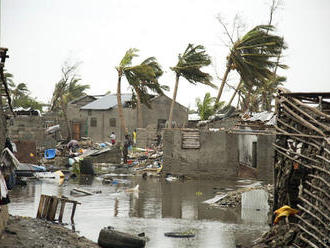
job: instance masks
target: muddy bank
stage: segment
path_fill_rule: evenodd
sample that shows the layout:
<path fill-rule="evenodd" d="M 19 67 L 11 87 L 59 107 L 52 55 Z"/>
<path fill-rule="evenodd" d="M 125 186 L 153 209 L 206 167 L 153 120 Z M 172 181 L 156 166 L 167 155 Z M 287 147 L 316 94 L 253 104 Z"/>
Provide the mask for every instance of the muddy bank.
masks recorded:
<path fill-rule="evenodd" d="M 61 225 L 46 221 L 38 219 L 27 217 L 14 216 L 10 216 L 7 226 L 0 239 L 0 248 L 26 248 L 30 247 L 39 248 L 85 248 L 94 248 L 99 247 L 97 244 L 87 239 L 87 238 L 78 236 L 76 233 L 68 229 Z"/>

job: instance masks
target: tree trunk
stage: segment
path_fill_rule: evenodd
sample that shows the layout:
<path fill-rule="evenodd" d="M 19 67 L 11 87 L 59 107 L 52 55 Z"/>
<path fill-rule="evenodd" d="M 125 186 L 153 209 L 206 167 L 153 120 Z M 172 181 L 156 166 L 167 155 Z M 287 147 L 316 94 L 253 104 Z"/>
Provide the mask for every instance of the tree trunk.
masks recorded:
<path fill-rule="evenodd" d="M 121 133 L 124 133 L 125 136 L 127 134 L 126 125 L 125 119 L 123 113 L 123 108 L 121 100 L 121 82 L 122 72 L 120 71 L 118 71 L 118 76 L 117 91 L 117 95 L 118 113 L 119 117 L 121 126 Z"/>
<path fill-rule="evenodd" d="M 143 123 L 142 110 L 140 95 L 139 95 L 138 91 L 135 90 L 137 99 L 137 110 L 138 124 L 138 128 L 142 128 L 143 127 Z"/>
<path fill-rule="evenodd" d="M 236 95 L 236 94 L 239 90 L 239 89 L 241 86 L 243 82 L 243 81 L 241 78 L 240 81 L 238 85 L 235 90 L 235 91 L 232 96 L 228 104 L 226 105 L 230 106 L 232 103 Z"/>
<path fill-rule="evenodd" d="M 67 116 L 67 111 L 65 103 L 64 104 L 64 100 L 61 96 L 61 105 L 63 113 L 64 119 L 66 124 L 67 132 L 67 136 L 70 141 L 72 139 L 72 135 L 71 126 Z"/>
<path fill-rule="evenodd" d="M 174 87 L 173 97 L 170 110 L 168 125 L 169 125 L 169 128 L 172 128 L 172 124 L 173 116 L 174 107 L 176 99 L 177 92 L 178 88 L 179 79 L 179 75 L 177 72 L 176 76 L 175 89 Z"/>
<path fill-rule="evenodd" d="M 218 92 L 218 94 L 215 101 L 215 106 L 218 103 L 221 97 L 225 83 L 227 79 L 228 75 L 230 71 L 231 65 L 231 63 L 228 63 L 227 66 L 224 76 L 222 80 L 222 82 Z"/>

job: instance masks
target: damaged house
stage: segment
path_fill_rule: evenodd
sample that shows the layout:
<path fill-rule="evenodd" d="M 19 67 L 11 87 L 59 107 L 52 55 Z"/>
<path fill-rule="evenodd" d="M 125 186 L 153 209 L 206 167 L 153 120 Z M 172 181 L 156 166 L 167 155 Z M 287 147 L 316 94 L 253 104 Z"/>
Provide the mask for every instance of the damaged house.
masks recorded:
<path fill-rule="evenodd" d="M 111 132 L 115 132 L 117 139 L 123 136 L 120 126 L 120 122 L 117 107 L 117 94 L 109 94 L 87 104 L 81 107 L 79 112 L 80 122 L 85 124 L 85 128 L 80 130 L 81 136 L 89 136 L 95 141 L 99 142 L 108 141 Z M 143 128 L 150 127 L 157 129 L 164 127 L 169 115 L 172 99 L 171 99 L 165 95 L 159 95 L 152 98 L 150 102 L 151 104 L 151 108 L 142 105 L 142 116 Z M 128 131 L 131 132 L 138 127 L 137 122 L 137 109 L 132 107 L 132 94 L 122 94 L 121 96 L 124 116 L 126 120 Z M 174 109 L 174 118 L 176 121 L 176 125 L 181 127 L 188 122 L 188 109 L 176 102 Z"/>
<path fill-rule="evenodd" d="M 164 148 L 164 162 L 167 166 L 163 168 L 164 173 L 168 173 L 193 177 L 234 177 L 255 178 L 271 182 L 273 179 L 273 170 L 272 166 L 274 159 L 274 151 L 272 145 L 275 139 L 273 123 L 274 117 L 274 113 L 264 113 L 248 117 L 239 118 L 237 113 L 231 111 L 231 115 L 224 114 L 222 119 L 211 121 L 198 128 L 169 129 L 165 129 L 163 142 Z"/>

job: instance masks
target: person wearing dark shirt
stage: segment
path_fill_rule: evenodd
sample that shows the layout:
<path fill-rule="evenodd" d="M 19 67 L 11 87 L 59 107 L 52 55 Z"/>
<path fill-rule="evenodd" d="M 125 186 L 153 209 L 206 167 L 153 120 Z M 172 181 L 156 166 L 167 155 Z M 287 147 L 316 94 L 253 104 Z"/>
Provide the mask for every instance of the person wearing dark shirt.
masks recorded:
<path fill-rule="evenodd" d="M 125 137 L 123 148 L 123 160 L 124 164 L 127 164 L 128 152 L 128 147 L 130 146 L 130 142 L 129 137 L 127 134 Z"/>
<path fill-rule="evenodd" d="M 13 146 L 12 145 L 9 137 L 7 137 L 5 143 L 5 148 L 8 148 L 13 154 Z"/>

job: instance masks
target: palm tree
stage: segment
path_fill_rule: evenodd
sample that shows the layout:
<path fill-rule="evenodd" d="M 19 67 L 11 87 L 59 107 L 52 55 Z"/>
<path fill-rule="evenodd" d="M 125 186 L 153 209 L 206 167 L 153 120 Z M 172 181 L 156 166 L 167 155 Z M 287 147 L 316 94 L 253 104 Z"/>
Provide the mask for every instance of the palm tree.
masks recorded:
<path fill-rule="evenodd" d="M 134 90 L 136 97 L 136 104 L 138 116 L 138 127 L 142 127 L 143 125 L 142 112 L 142 108 L 141 104 L 143 104 L 150 108 L 150 101 L 152 96 L 149 93 L 149 91 L 156 93 L 159 95 L 164 95 L 164 90 L 168 91 L 169 87 L 165 85 L 160 85 L 158 81 L 158 79 L 163 73 L 163 72 L 160 65 L 158 64 L 157 60 L 153 57 L 149 57 L 140 64 L 143 66 L 150 66 L 154 72 L 154 78 L 148 79 L 150 80 L 138 81 L 130 80 L 130 78 L 127 79 Z"/>
<path fill-rule="evenodd" d="M 75 74 L 79 64 L 70 65 L 66 62 L 62 68 L 62 78 L 55 86 L 51 103 L 50 111 L 62 111 L 65 122 L 67 127 L 68 137 L 70 140 L 72 137 L 72 133 L 70 124 L 67 115 L 67 104 L 72 100 L 81 96 L 86 95 L 85 90 L 89 89 L 90 85 L 82 85 L 78 83 L 82 80 Z"/>
<path fill-rule="evenodd" d="M 194 46 L 193 44 L 188 44 L 187 48 L 183 54 L 179 54 L 178 58 L 178 62 L 176 66 L 171 68 L 176 74 L 176 78 L 175 85 L 172 102 L 170 110 L 169 119 L 169 128 L 172 128 L 172 123 L 174 106 L 176 99 L 177 91 L 178 89 L 179 79 L 181 76 L 185 78 L 189 82 L 195 85 L 199 83 L 210 86 L 216 89 L 216 86 L 211 83 L 212 78 L 210 74 L 201 71 L 202 66 L 208 66 L 211 62 L 210 58 L 206 52 L 204 47 L 201 45 Z"/>
<path fill-rule="evenodd" d="M 29 94 L 29 91 L 26 84 L 24 83 L 20 83 L 16 86 L 14 83 L 13 86 L 10 90 L 11 96 L 13 100 L 14 101 L 21 97 L 22 97 Z"/>
<path fill-rule="evenodd" d="M 126 128 L 126 123 L 125 119 L 123 115 L 123 108 L 121 100 L 121 80 L 124 75 L 131 86 L 136 87 L 142 82 L 155 82 L 157 72 L 146 62 L 135 66 L 131 66 L 133 58 L 139 56 L 137 55 L 138 49 L 133 48 L 129 48 L 131 49 L 127 50 L 119 65 L 116 69 L 118 73 L 117 92 L 117 96 L 118 112 L 120 120 L 121 125 L 121 129 L 124 134 L 128 134 L 128 130 Z M 149 62 L 155 62 L 154 57 L 153 59 L 149 58 Z"/>
<path fill-rule="evenodd" d="M 278 63 L 272 59 L 281 54 L 282 49 L 287 48 L 284 44 L 283 38 L 275 35 L 269 34 L 269 31 L 273 31 L 274 27 L 271 25 L 261 25 L 255 27 L 240 39 L 234 43 L 227 58 L 226 70 L 223 77 L 216 100 L 217 103 L 220 100 L 224 86 L 230 71 L 235 70 L 239 73 L 244 83 L 248 83 L 256 85 L 271 79 L 273 76 L 271 69 L 277 65 L 281 68 L 287 68 L 287 66 Z"/>
<path fill-rule="evenodd" d="M 226 102 L 220 102 L 216 107 L 215 109 L 213 105 L 215 101 L 215 97 L 211 97 L 209 92 L 205 94 L 203 101 L 202 102 L 200 98 L 196 98 L 197 112 L 201 119 L 202 120 L 207 120 L 211 115 L 215 114 L 216 110 L 220 109 L 224 104 Z"/>
<path fill-rule="evenodd" d="M 270 111 L 272 110 L 272 106 L 271 103 L 274 98 L 275 93 L 277 92 L 277 88 L 282 85 L 286 80 L 286 78 L 284 77 L 279 76 L 275 75 L 275 78 L 272 80 L 270 80 L 261 85 L 260 90 L 261 97 L 261 101 L 262 107 L 260 108 L 264 111 Z"/>

